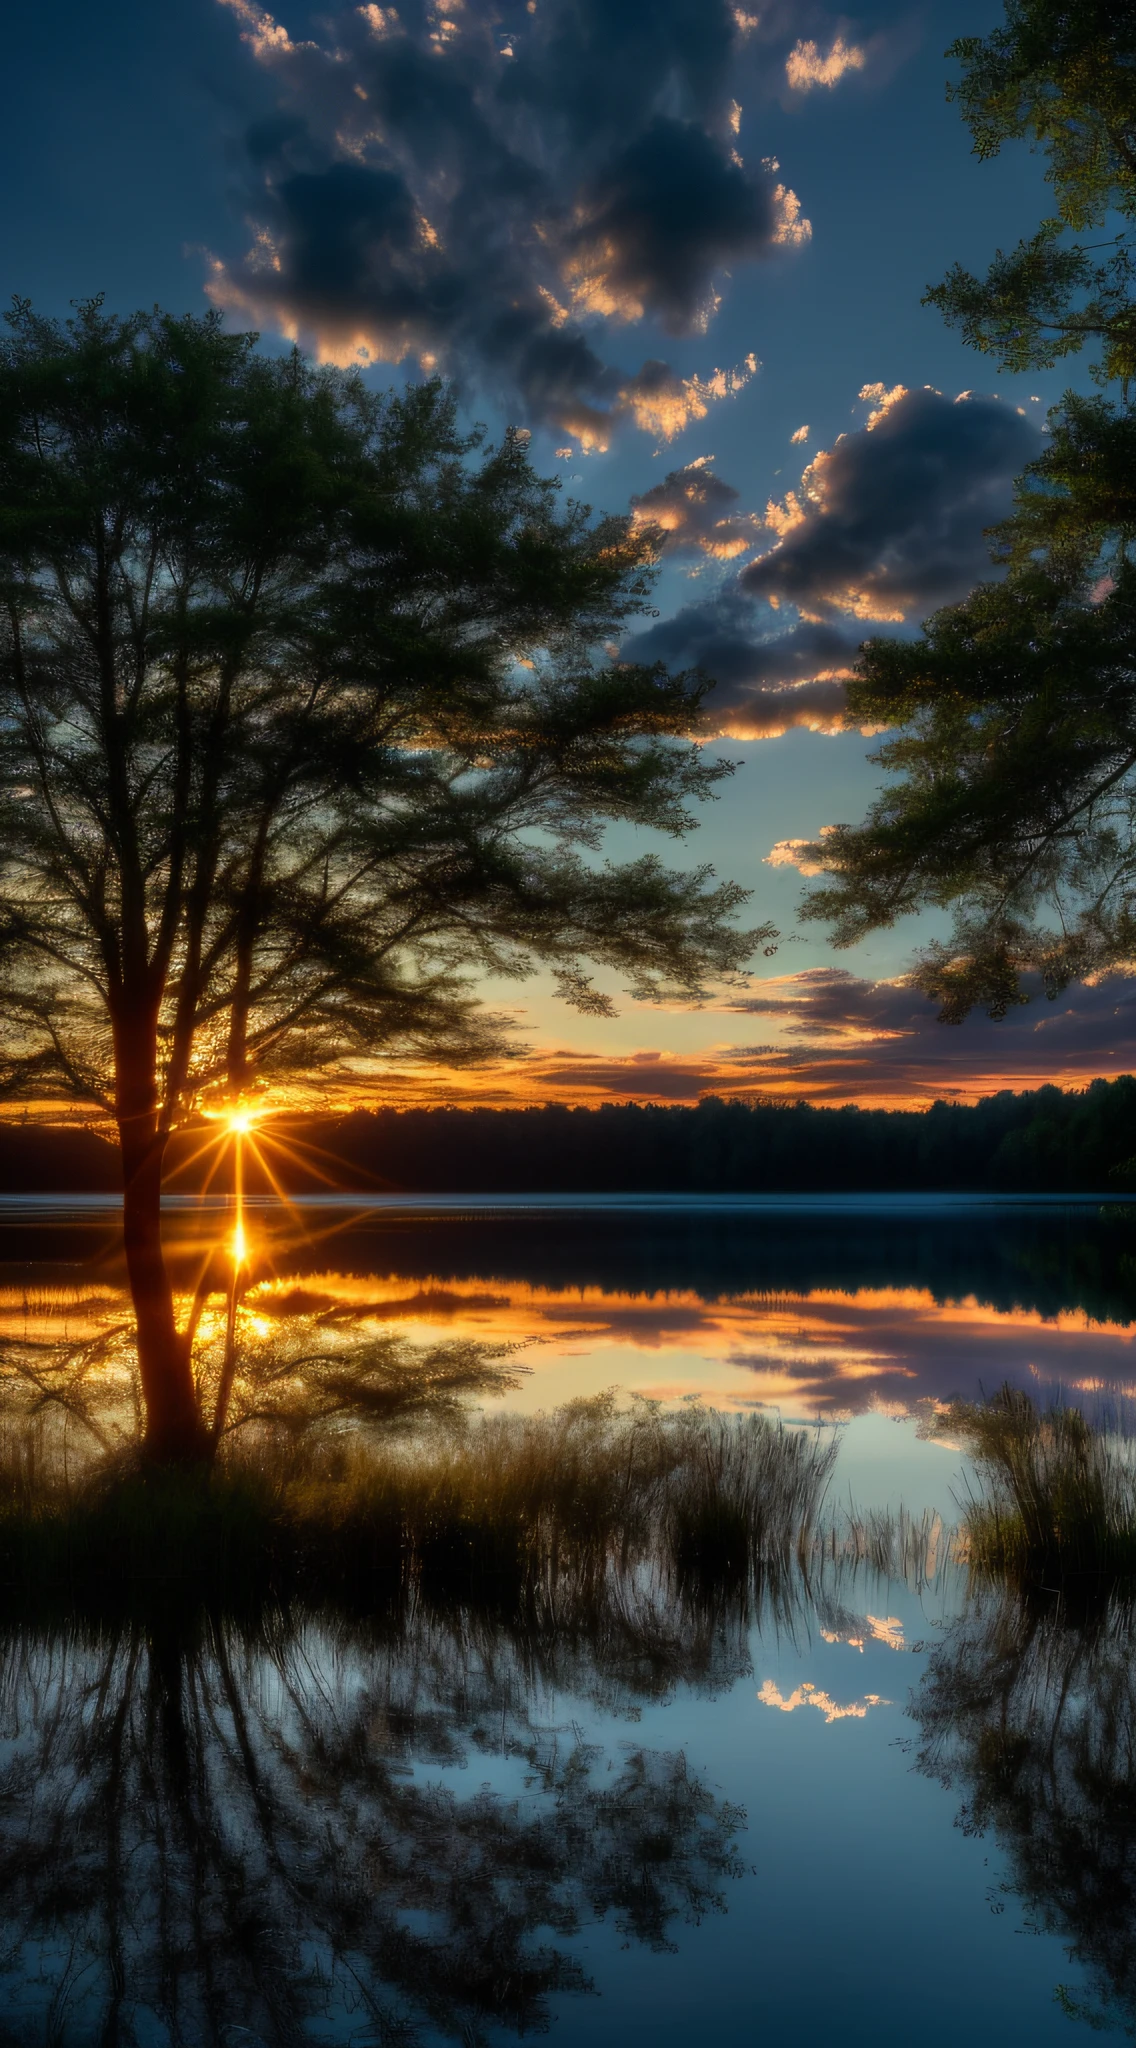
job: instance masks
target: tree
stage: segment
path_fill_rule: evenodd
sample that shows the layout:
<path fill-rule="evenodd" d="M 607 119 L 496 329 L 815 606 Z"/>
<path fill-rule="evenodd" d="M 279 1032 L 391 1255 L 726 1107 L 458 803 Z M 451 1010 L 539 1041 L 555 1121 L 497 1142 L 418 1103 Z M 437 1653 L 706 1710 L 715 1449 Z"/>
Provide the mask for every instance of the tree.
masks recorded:
<path fill-rule="evenodd" d="M 848 693 L 849 722 L 900 729 L 874 757 L 896 776 L 860 827 L 838 826 L 810 854 L 836 879 L 813 894 L 804 914 L 834 920 L 836 944 L 846 944 L 925 905 L 955 908 L 954 938 L 923 953 L 915 977 L 954 1022 L 980 1003 L 995 1017 L 1028 997 L 1022 977 L 1033 969 L 1051 997 L 1075 977 L 1136 956 L 1136 573 L 1129 556 L 1136 529 L 1136 415 L 1129 389 L 1136 366 L 1136 17 L 1106 0 L 1008 0 L 1004 24 L 987 39 L 965 38 L 951 48 L 964 67 L 953 94 L 961 103 L 980 157 L 995 155 L 1006 140 L 1027 136 L 1045 155 L 1057 211 L 1009 256 L 1000 251 L 983 281 L 957 267 L 927 295 L 972 344 L 1012 370 L 1046 366 L 1093 343 L 1100 349 L 1092 374 L 1110 395 L 1068 394 L 1051 416 L 1049 446 L 1018 483 L 1014 512 L 992 535 L 1005 576 L 932 617 L 914 642 L 870 641 L 864 648 Z M 1092 245 L 1075 238 L 1099 228 L 1107 238 Z"/>
<path fill-rule="evenodd" d="M 0 979 L 4 1089 L 49 1107 L 65 1098 L 117 1127 L 123 1163 L 125 1243 L 149 1449 L 159 1459 L 205 1455 L 210 1441 L 192 1374 L 193 1313 L 181 1322 L 160 1244 L 160 1190 L 168 1136 L 214 1099 L 246 1105 L 256 1089 L 345 1072 L 380 1055 L 473 1060 L 503 1040 L 470 988 L 476 972 L 520 975 L 551 962 L 570 1002 L 604 1011 L 583 962 L 618 968 L 638 995 L 689 997 L 742 964 L 756 940 L 732 922 L 745 893 L 702 870 L 672 873 L 652 854 L 618 866 L 591 858 L 612 819 L 681 835 L 726 767 L 704 761 L 696 744 L 702 684 L 594 656 L 647 597 L 653 539 L 558 498 L 532 471 L 520 432 L 491 449 L 457 431 L 453 401 L 436 382 L 380 398 L 351 374 L 257 355 L 254 336 L 227 336 L 214 318 L 109 317 L 93 302 L 61 326 L 17 301 L 0 359 Z"/>

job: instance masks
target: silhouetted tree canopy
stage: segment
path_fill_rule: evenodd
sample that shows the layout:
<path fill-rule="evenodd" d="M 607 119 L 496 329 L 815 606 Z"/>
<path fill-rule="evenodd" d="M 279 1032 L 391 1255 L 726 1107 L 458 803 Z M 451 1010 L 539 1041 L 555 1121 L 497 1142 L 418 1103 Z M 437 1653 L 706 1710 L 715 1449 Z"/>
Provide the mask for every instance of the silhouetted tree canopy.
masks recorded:
<path fill-rule="evenodd" d="M 614 968 L 637 994 L 687 998 L 746 960 L 756 940 L 733 923 L 744 892 L 702 870 L 673 873 L 652 853 L 621 865 L 601 860 L 603 826 L 621 820 L 680 837 L 727 765 L 705 761 L 696 743 L 703 684 L 596 654 L 646 600 L 653 541 L 624 519 L 596 520 L 535 475 L 518 432 L 491 450 L 457 428 L 453 401 L 437 382 L 383 397 L 347 373 L 257 355 L 254 336 L 224 334 L 216 318 L 112 317 L 88 303 L 64 326 L 17 302 L 0 355 L 0 1071 L 8 1096 L 69 1097 L 117 1124 L 126 1188 L 126 1233 L 151 1449 L 184 1452 L 204 1442 L 189 1354 L 162 1263 L 157 1203 L 168 1134 L 214 1093 L 234 1100 L 267 1083 L 307 1081 L 395 1053 L 465 1061 L 500 1043 L 502 1025 L 476 1003 L 477 974 L 521 975 L 549 962 L 577 1008 L 609 1010 L 585 966 Z"/>
<path fill-rule="evenodd" d="M 985 40 L 966 37 L 952 47 L 964 70 L 954 89 L 983 158 L 1023 136 L 1044 154 L 1056 212 L 1010 255 L 999 252 L 984 280 L 957 267 L 928 296 L 969 341 L 1008 370 L 1043 367 L 1095 343 L 1102 396 L 1069 393 L 1051 416 L 1049 445 L 1019 481 L 1014 512 L 994 533 L 996 559 L 1008 573 L 927 620 L 917 641 L 868 641 L 847 694 L 850 722 L 898 729 L 874 757 L 895 776 L 860 827 L 838 826 L 810 855 L 835 878 L 812 895 L 804 914 L 834 920 L 836 942 L 844 945 L 921 907 L 952 907 L 953 937 L 924 951 L 916 977 L 954 1022 L 980 1004 L 996 1017 L 1025 999 L 1022 975 L 1032 967 L 1052 996 L 1073 979 L 1136 955 L 1136 573 L 1128 557 L 1136 526 L 1136 419 L 1129 388 L 1136 365 L 1136 22 L 1131 9 L 1098 0 L 1009 0 L 1003 25 Z"/>

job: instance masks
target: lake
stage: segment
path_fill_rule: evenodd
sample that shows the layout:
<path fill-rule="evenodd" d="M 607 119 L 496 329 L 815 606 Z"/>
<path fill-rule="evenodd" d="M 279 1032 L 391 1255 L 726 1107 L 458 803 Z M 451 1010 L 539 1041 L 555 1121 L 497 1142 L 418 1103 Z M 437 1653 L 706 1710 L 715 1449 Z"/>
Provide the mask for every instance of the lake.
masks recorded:
<path fill-rule="evenodd" d="M 1136 2023 L 1136 1694 L 1128 1612 L 1112 1606 L 1071 1617 L 1067 1607 L 970 1591 L 942 1533 L 970 1480 L 959 1447 L 927 1432 L 937 1404 L 1013 1382 L 1126 1425 L 1136 1384 L 1134 1216 L 1120 1202 L 922 1199 L 423 1199 L 255 1208 L 246 1314 L 266 1331 L 320 1315 L 432 1345 L 472 1339 L 504 1357 L 511 1380 L 492 1405 L 529 1414 L 614 1387 L 676 1410 L 694 1401 L 737 1415 L 771 1413 L 837 1447 L 829 1511 L 905 1508 L 921 1519 L 922 1542 L 890 1577 L 841 1551 L 731 1599 L 637 1573 L 564 1612 L 560 1623 L 434 1599 L 397 1609 L 231 1613 L 9 1617 L 0 1649 L 0 1963 L 6 2039 L 71 2042 L 498 2042 L 548 2027 L 559 2044 L 864 2043 L 874 2048 L 1129 2038 Z M 112 1204 L 19 1198 L 0 1204 L 0 1319 L 10 1356 L 61 1341 L 80 1351 L 120 1312 L 122 1277 Z M 187 1285 L 226 1220 L 222 1208 L 187 1201 L 169 1208 L 170 1257 Z"/>

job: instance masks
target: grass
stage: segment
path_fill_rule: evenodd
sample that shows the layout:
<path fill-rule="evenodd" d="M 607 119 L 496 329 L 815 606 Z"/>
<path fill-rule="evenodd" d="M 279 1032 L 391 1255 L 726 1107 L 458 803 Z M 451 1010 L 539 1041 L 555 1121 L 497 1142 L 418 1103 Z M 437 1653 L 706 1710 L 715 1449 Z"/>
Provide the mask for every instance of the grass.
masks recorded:
<path fill-rule="evenodd" d="M 750 1597 L 811 1550 L 836 1447 L 758 1416 L 728 1417 L 690 1405 L 670 1414 L 645 1401 L 622 1406 L 610 1395 L 536 1416 L 482 1415 L 395 1436 L 349 1429 L 304 1438 L 271 1429 L 241 1431 L 211 1474 L 160 1473 L 120 1456 L 69 1478 L 42 1439 L 26 1429 L 0 1441 L 0 1611 L 63 1603 L 106 1615 L 173 1603 L 319 1602 L 363 1610 L 419 1599 L 436 1606 L 467 1602 L 494 1611 L 541 1606 L 552 1616 L 614 1583 L 652 1576 L 683 1595 Z"/>
<path fill-rule="evenodd" d="M 964 1504 L 963 1533 L 969 1564 L 976 1574 L 1056 1589 L 1077 1579 L 1119 1582 L 1136 1580 L 1136 1469 L 1129 1445 L 1118 1437 L 1093 1429 L 1076 1407 L 1058 1405 L 1042 1411 L 1029 1394 L 1008 1386 L 983 1404 L 955 1403 L 939 1418 L 938 1433 L 961 1439 L 977 1468 L 982 1490 Z"/>
<path fill-rule="evenodd" d="M 899 1509 L 850 1510 L 821 1530 L 816 1553 L 829 1578 L 860 1571 L 920 1592 L 935 1582 L 940 1573 L 956 1561 L 955 1531 L 945 1526 L 936 1510 L 926 1509 L 916 1516 L 900 1504 Z"/>

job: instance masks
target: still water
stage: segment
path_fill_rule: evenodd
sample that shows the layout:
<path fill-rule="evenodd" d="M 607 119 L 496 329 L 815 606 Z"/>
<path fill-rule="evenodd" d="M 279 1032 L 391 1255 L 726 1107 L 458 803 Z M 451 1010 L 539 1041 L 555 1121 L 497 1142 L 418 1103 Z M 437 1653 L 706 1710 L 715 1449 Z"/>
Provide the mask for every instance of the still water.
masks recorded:
<path fill-rule="evenodd" d="M 0 1651 L 0 2041 L 502 2043 L 549 2026 L 557 2043 L 938 2044 L 1123 2040 L 1136 2028 L 1136 1656 L 1123 1610 L 1079 1617 L 972 1592 L 929 1518 L 932 1540 L 904 1578 L 841 1563 L 814 1567 L 748 1608 L 629 1583 L 551 1632 L 498 1615 L 420 1611 L 88 1626 L 58 1616 L 8 1625 Z M 445 1203 L 434 1200 L 260 1213 L 248 1310 L 264 1328 L 336 1308 L 425 1344 L 458 1336 L 508 1346 L 519 1375 L 501 1402 L 532 1411 L 613 1386 L 666 1403 L 768 1410 L 839 1441 L 830 1506 L 927 1509 L 950 1522 L 968 1480 L 958 1448 L 924 1433 L 933 1404 L 1014 1381 L 1124 1419 L 1136 1384 L 1136 1264 L 1132 1213 L 1116 1204 L 934 1202 Z M 95 1205 L 9 1204 L 0 1217 L 0 1335 L 8 1345 L 87 1339 L 116 1307 L 121 1281 L 113 1215 Z M 171 1255 L 189 1271 L 216 1218 L 192 1206 L 170 1210 Z"/>

